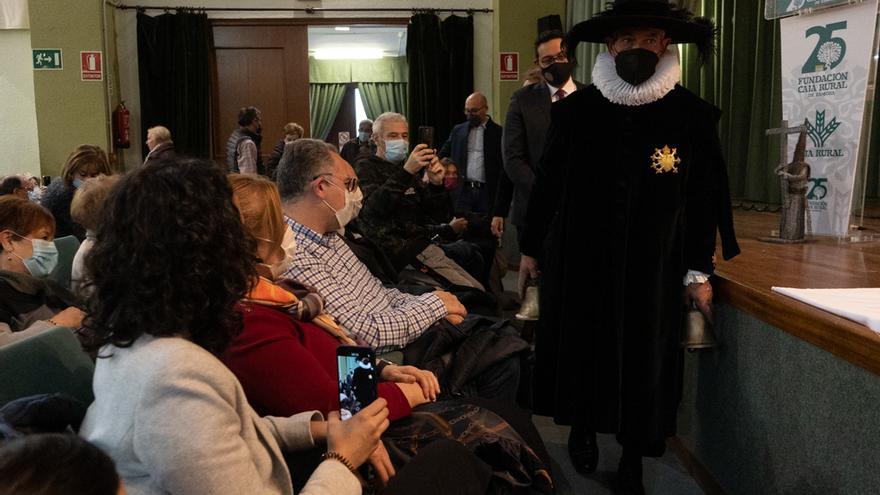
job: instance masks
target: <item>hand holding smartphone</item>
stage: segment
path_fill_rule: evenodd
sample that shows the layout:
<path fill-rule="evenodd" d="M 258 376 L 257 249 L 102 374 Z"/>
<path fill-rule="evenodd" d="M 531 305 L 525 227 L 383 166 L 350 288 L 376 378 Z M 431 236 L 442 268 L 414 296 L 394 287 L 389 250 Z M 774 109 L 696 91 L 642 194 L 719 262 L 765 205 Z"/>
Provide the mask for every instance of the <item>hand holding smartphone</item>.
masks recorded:
<path fill-rule="evenodd" d="M 434 149 L 434 126 L 419 126 L 418 143 L 421 144 L 426 144 L 429 148 Z"/>
<path fill-rule="evenodd" d="M 377 399 L 378 372 L 375 368 L 375 354 L 371 348 L 355 346 L 339 346 L 337 350 L 337 360 L 340 412 L 341 419 L 346 420 Z"/>

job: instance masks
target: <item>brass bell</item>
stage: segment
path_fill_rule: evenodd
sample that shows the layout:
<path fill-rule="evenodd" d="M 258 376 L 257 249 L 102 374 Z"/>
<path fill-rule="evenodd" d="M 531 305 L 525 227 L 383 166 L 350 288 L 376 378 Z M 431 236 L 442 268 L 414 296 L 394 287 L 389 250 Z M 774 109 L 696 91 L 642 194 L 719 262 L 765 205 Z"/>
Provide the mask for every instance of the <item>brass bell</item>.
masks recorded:
<path fill-rule="evenodd" d="M 530 321 L 538 320 L 540 312 L 539 309 L 539 295 L 538 288 L 535 284 L 530 286 L 526 287 L 524 297 L 518 313 L 516 313 L 515 318 L 519 320 Z"/>
<path fill-rule="evenodd" d="M 683 333 L 683 339 L 680 345 L 685 349 L 691 352 L 701 349 L 716 347 L 717 343 L 710 325 L 703 314 L 697 308 L 695 304 L 691 304 L 688 308 L 685 317 Z"/>

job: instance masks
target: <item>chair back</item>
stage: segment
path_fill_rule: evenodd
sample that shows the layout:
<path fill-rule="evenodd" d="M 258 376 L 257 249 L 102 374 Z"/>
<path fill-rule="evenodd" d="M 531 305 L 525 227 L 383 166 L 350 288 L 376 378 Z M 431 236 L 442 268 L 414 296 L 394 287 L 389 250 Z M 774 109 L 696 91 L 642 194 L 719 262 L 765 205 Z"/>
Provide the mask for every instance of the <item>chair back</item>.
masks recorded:
<path fill-rule="evenodd" d="M 57 282 L 66 288 L 70 288 L 73 260 L 80 246 L 80 241 L 74 236 L 72 235 L 54 239 L 54 242 L 58 251 L 58 262 L 54 270 L 50 273 L 49 278 Z"/>
<path fill-rule="evenodd" d="M 0 347 L 0 407 L 17 398 L 44 393 L 65 393 L 87 404 L 93 402 L 92 382 L 95 366 L 89 357 L 82 349 L 79 341 L 70 329 L 57 327 L 35 333 L 27 337 L 16 340 Z"/>

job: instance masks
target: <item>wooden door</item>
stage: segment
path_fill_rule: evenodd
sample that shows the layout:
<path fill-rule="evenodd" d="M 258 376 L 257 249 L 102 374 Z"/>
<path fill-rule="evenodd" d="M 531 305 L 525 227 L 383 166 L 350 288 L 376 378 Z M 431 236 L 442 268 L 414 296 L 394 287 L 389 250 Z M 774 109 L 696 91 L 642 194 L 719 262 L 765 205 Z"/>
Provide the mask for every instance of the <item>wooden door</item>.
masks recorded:
<path fill-rule="evenodd" d="M 283 138 L 283 126 L 289 122 L 298 122 L 309 136 L 308 34 L 306 25 L 279 25 L 271 20 L 249 21 L 233 21 L 215 20 L 213 24 L 215 77 L 212 111 L 213 117 L 213 154 L 216 161 L 226 164 L 226 143 L 229 136 L 238 126 L 237 117 L 240 107 L 255 106 L 262 111 L 263 139 L 261 149 L 264 162 L 279 139 Z"/>

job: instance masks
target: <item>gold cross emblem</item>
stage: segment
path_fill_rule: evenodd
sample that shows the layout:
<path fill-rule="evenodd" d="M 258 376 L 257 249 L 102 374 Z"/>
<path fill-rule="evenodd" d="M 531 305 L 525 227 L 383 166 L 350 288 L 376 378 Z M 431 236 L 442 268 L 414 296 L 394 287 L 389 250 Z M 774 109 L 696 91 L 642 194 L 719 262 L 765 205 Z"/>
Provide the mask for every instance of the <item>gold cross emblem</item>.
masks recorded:
<path fill-rule="evenodd" d="M 678 169 L 677 164 L 681 161 L 679 157 L 676 156 L 677 148 L 669 148 L 668 145 L 664 145 L 662 149 L 655 149 L 654 155 L 651 155 L 652 163 L 651 168 L 653 168 L 657 174 L 669 172 L 678 173 Z"/>

